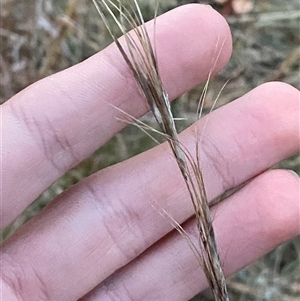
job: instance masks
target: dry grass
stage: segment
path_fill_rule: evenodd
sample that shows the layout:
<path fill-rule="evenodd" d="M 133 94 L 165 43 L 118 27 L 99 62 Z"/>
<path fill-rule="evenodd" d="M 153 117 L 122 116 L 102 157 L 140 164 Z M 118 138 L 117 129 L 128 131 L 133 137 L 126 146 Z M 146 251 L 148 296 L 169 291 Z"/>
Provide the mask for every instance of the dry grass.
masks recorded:
<path fill-rule="evenodd" d="M 4 0 L 1 3 L 0 45 L 1 49 L 0 58 L 1 78 L 0 101 L 3 102 L 28 85 L 42 77 L 73 65 L 88 57 L 111 42 L 111 40 L 90 0 L 30 0 L 26 1 Z M 229 64 L 215 79 L 211 84 L 211 91 L 206 96 L 204 110 L 209 111 L 217 93 L 227 80 L 231 79 L 217 105 L 222 105 L 238 97 L 258 85 L 269 80 L 281 80 L 300 88 L 299 71 L 299 15 L 296 14 L 299 9 L 298 0 L 283 1 L 279 0 L 264 1 L 255 1 L 254 12 L 241 16 L 233 15 L 227 16 L 234 38 L 234 53 Z M 296 300 L 299 295 L 299 274 L 300 246 L 298 238 L 276 249 L 262 259 L 229 278 L 229 288 L 233 300 L 247 301 Z M 56 195 L 79 180 L 104 167 L 134 155 L 154 145 L 154 143 L 134 128 L 127 128 L 104 147 L 60 179 L 47 191 L 10 226 L 3 232 L 4 238 L 11 233 L 21 224 L 35 214 Z M 201 87 L 184 95 L 180 100 L 175 102 L 173 108 L 182 117 L 192 120 L 196 111 Z M 300 155 L 280 163 L 280 167 L 292 169 L 299 173 Z M 149 20 L 153 14 L 151 1 L 142 1 L 142 10 Z M 162 11 L 175 7 L 178 2 L 192 2 L 194 1 L 163 1 Z M 202 294 L 202 300 L 212 300 L 208 295 Z M 143 118 L 153 124 L 153 121 L 149 115 Z M 187 126 L 188 121 L 178 125 L 183 128 Z M 122 152 L 116 151 L 121 148 Z"/>
<path fill-rule="evenodd" d="M 166 212 L 166 216 L 170 218 L 172 223 L 175 227 L 186 239 L 197 257 L 204 272 L 216 301 L 229 301 L 226 283 L 222 267 L 220 261 L 206 192 L 201 169 L 198 150 L 195 160 L 180 142 L 178 133 L 175 124 L 170 102 L 168 95 L 163 86 L 158 67 L 157 58 L 148 33 L 145 26 L 145 22 L 139 5 L 137 1 L 133 1 L 131 6 L 126 6 L 123 1 L 101 1 L 93 0 L 95 6 L 123 57 L 144 94 L 150 108 L 162 132 L 170 146 L 186 185 L 194 209 L 199 235 L 199 241 L 200 249 L 195 246 L 193 242 L 180 225 Z M 127 51 L 119 42 L 112 26 L 105 15 L 105 12 L 109 14 L 124 36 L 126 41 Z M 200 102 L 198 113 L 200 118 L 204 102 Z M 144 124 L 137 123 L 143 130 Z M 196 141 L 196 149 L 200 145 Z M 156 20 L 156 9 L 154 20 Z M 202 101 L 206 93 L 201 98 Z"/>

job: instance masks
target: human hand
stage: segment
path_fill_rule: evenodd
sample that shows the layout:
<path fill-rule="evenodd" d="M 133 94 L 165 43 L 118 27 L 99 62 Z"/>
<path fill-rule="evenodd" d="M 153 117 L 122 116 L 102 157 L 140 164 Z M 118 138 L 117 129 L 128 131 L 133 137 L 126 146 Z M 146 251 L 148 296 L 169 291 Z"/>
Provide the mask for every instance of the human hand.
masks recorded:
<path fill-rule="evenodd" d="M 3 286 L 3 300 L 112 300 L 187 300 L 206 286 L 205 278 L 185 241 L 158 212 L 153 205 L 157 204 L 168 211 L 178 222 L 183 223 L 192 216 L 193 212 L 183 181 L 167 146 L 162 145 L 133 158 L 103 170 L 82 181 L 59 196 L 39 214 L 27 223 L 3 244 L 1 251 Z M 258 175 L 242 189 L 212 209 L 216 234 L 226 274 L 232 273 L 299 233 L 298 178 L 291 173 L 281 170 L 263 171 L 299 151 L 298 138 L 299 91 L 285 84 L 269 83 L 259 87 L 232 103 L 221 108 L 210 114 L 200 145 L 202 164 L 209 200 Z M 115 119 L 118 113 L 109 103 L 136 117 L 143 115 L 147 108 L 127 67 L 116 47 L 112 45 L 84 62 L 32 85 L 2 105 L 2 171 L 2 229 L 53 182 L 117 133 L 125 125 Z M 167 90 L 173 99 L 207 78 L 218 40 L 226 40 L 215 68 L 219 71 L 228 60 L 231 50 L 231 42 L 229 30 L 224 20 L 208 6 L 188 5 L 173 11 L 157 19 L 157 48 L 161 73 Z M 181 135 L 183 144 L 193 151 L 195 143 L 193 126 Z M 196 233 L 194 219 L 184 224 L 190 234 Z M 201 131 L 205 118 L 196 125 Z"/>

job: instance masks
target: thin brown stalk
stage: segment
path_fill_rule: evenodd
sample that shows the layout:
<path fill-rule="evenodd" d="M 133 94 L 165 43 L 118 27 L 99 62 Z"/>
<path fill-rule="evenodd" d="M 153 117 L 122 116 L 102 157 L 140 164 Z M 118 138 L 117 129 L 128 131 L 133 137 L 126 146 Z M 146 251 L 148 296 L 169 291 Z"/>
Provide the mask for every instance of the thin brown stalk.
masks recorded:
<path fill-rule="evenodd" d="M 179 168 L 184 179 L 193 205 L 199 233 L 199 240 L 200 250 L 192 241 L 184 230 L 164 209 L 161 213 L 168 218 L 172 224 L 187 240 L 192 250 L 197 256 L 202 266 L 210 287 L 214 295 L 216 301 L 229 301 L 224 274 L 221 266 L 216 243 L 209 206 L 204 184 L 199 157 L 198 146 L 196 146 L 196 160 L 181 143 L 176 129 L 168 95 L 163 86 L 158 67 L 156 55 L 151 43 L 140 8 L 138 4 L 137 0 L 132 0 L 132 7 L 125 7 L 122 0 L 93 0 L 96 7 L 107 28 L 145 96 L 150 107 L 161 129 L 163 135 L 167 138 Z M 127 51 L 126 52 L 114 33 L 104 12 L 108 13 L 119 28 L 125 38 Z M 203 102 L 200 104 L 198 113 L 202 111 Z M 127 29 L 125 25 L 129 24 L 131 28 Z M 145 130 L 146 128 L 143 124 L 141 129 Z M 116 11 L 119 17 L 113 12 Z"/>

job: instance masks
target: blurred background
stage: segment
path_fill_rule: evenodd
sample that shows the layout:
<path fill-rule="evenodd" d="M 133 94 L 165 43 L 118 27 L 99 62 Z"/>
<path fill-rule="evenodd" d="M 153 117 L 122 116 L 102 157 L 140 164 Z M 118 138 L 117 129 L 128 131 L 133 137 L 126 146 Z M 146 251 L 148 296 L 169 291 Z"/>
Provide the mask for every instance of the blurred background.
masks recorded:
<path fill-rule="evenodd" d="M 0 102 L 2 103 L 24 88 L 37 80 L 69 67 L 89 57 L 112 42 L 91 0 L 1 0 L 0 7 Z M 277 80 L 286 82 L 299 89 L 300 85 L 299 63 L 300 59 L 300 5 L 298 0 L 283 1 L 279 0 L 222 0 L 198 1 L 162 0 L 160 7 L 161 13 L 183 4 L 195 2 L 210 4 L 226 18 L 232 30 L 234 44 L 233 55 L 228 65 L 211 82 L 205 101 L 205 112 L 209 112 L 216 97 L 223 85 L 230 79 L 221 94 L 216 107 L 226 104 L 266 81 Z M 232 301 L 280 301 L 300 300 L 300 242 L 299 237 L 281 246 L 253 264 L 232 276 L 228 280 Z M 21 225 L 37 213 L 57 195 L 83 178 L 107 166 L 128 158 L 154 146 L 153 142 L 134 126 L 129 126 L 103 147 L 56 182 L 35 201 L 26 211 L 1 233 L 2 241 L 11 234 Z M 203 87 L 201 85 L 174 101 L 173 108 L 176 115 L 186 120 L 178 125 L 182 130 L 194 119 L 197 106 Z M 145 19 L 152 19 L 154 12 L 155 0 L 139 0 Z M 276 167 L 292 169 L 299 174 L 300 156 L 298 155 L 279 163 Z M 194 300 L 213 301 L 208 291 L 203 293 Z M 148 113 L 143 120 L 153 125 L 153 118 Z"/>

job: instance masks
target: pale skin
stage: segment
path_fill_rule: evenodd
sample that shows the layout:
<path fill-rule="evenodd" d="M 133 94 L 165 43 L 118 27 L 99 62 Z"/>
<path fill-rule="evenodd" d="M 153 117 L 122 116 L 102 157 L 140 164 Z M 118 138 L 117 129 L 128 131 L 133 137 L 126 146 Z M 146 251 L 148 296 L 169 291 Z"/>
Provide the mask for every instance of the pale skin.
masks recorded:
<path fill-rule="evenodd" d="M 99 172 L 75 185 L 55 199 L 46 208 L 3 243 L 1 251 L 2 300 L 34 301 L 47 300 L 187 300 L 206 287 L 206 282 L 187 244 L 153 205 L 158 205 L 165 209 L 181 224 L 192 216 L 192 208 L 182 179 L 167 145 L 162 145 L 140 155 Z M 260 257 L 280 244 L 299 234 L 299 179 L 294 173 L 282 170 L 267 170 L 275 164 L 299 151 L 299 91 L 285 83 L 267 83 L 210 114 L 203 133 L 204 119 L 196 124 L 201 135 L 201 161 L 209 200 L 229 189 L 254 178 L 238 192 L 212 209 L 215 229 L 225 273 L 230 274 Z M 113 105 L 138 118 L 148 110 L 126 65 L 116 47 L 112 45 L 84 62 L 32 85 L 2 105 L 2 209 L 1 227 L 5 227 L 54 181 L 97 149 L 123 128 L 125 124 L 117 120 L 120 114 Z M 217 41 L 225 41 L 215 68 L 215 73 L 225 65 L 231 55 L 231 39 L 229 29 L 224 19 L 208 6 L 188 5 L 172 11 L 158 18 L 156 33 L 160 71 L 166 88 L 172 99 L 206 79 L 212 63 Z M 195 146 L 195 132 L 192 126 L 181 135 L 182 142 L 192 151 Z M 195 233 L 195 223 L 193 218 L 183 225 L 191 233 Z"/>

